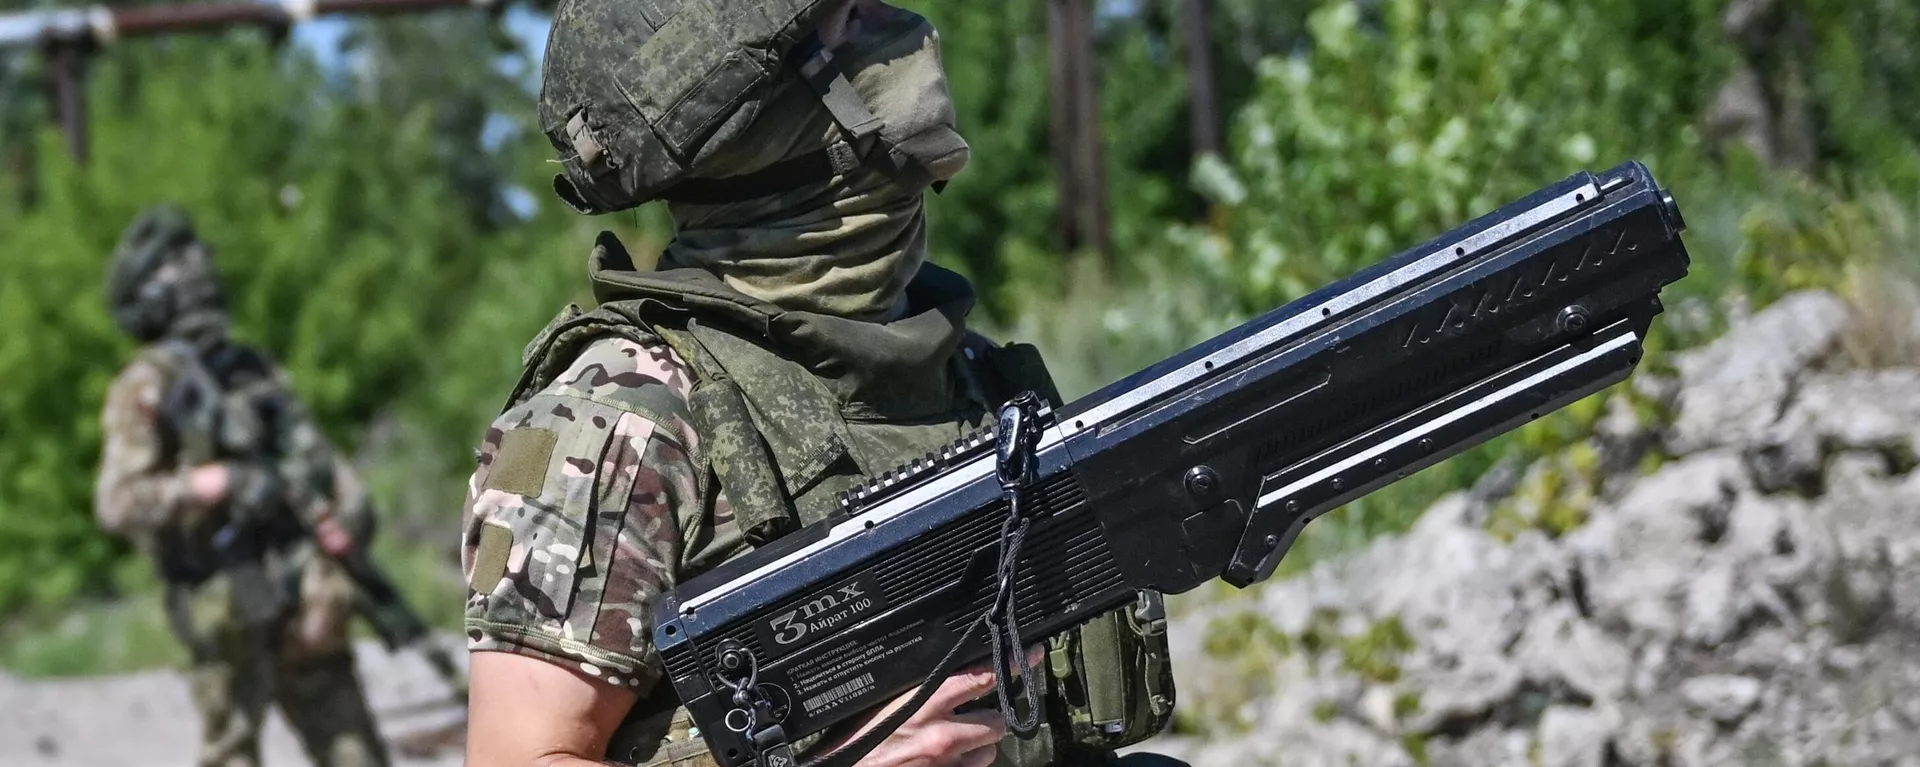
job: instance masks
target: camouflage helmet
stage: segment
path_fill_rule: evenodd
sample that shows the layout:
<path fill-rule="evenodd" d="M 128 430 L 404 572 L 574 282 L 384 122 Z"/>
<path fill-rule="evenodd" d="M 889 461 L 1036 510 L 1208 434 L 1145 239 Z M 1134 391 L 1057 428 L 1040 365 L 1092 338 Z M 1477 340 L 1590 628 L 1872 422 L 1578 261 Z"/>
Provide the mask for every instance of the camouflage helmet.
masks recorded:
<path fill-rule="evenodd" d="M 930 27 L 921 16 L 871 0 L 684 0 L 672 4 L 619 0 L 561 0 L 555 12 L 544 61 L 537 117 L 565 172 L 555 179 L 555 193 L 578 211 L 595 214 L 621 210 L 658 200 L 711 204 L 734 202 L 789 191 L 864 167 L 880 170 L 913 186 L 941 185 L 947 175 L 926 167 L 966 146 L 951 130 L 925 131 L 914 120 L 890 121 L 887 108 L 874 106 L 875 88 L 857 89 L 836 56 L 847 52 L 822 45 L 823 25 L 869 5 L 885 8 L 897 25 Z M 837 137 L 814 142 L 799 125 L 760 126 L 763 117 L 778 123 L 794 114 L 772 108 L 798 93 L 806 96 L 811 117 L 825 117 L 838 126 Z M 777 136 L 778 142 L 807 144 L 793 152 L 744 167 L 728 154 L 741 145 Z"/>
<path fill-rule="evenodd" d="M 140 341 L 151 341 L 166 335 L 180 320 L 197 312 L 224 310 L 224 295 L 209 255 L 198 238 L 187 215 L 175 206 L 159 205 L 144 211 L 125 229 L 113 255 L 107 278 L 107 304 L 117 326 Z"/>

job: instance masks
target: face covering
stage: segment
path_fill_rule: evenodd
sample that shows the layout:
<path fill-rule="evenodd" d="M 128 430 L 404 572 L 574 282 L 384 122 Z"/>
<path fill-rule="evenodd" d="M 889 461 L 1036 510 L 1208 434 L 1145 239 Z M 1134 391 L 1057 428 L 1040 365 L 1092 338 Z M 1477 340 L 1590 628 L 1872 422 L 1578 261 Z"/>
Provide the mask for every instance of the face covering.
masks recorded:
<path fill-rule="evenodd" d="M 860 32 L 834 53 L 861 99 L 882 123 L 875 158 L 850 172 L 778 195 L 724 205 L 669 204 L 677 236 L 661 256 L 659 268 L 698 267 L 714 273 L 736 290 L 786 309 L 875 321 L 894 320 L 906 311 L 904 289 L 926 259 L 925 188 L 958 174 L 968 160 L 968 148 L 954 128 L 954 111 L 939 53 L 937 33 L 926 19 L 910 12 L 883 6 L 884 12 L 862 19 Z M 841 131 L 813 91 L 803 85 L 778 93 L 742 139 L 718 156 L 703 160 L 702 177 L 739 175 L 843 141 Z M 915 172 L 888 172 L 888 165 L 905 165 Z"/>

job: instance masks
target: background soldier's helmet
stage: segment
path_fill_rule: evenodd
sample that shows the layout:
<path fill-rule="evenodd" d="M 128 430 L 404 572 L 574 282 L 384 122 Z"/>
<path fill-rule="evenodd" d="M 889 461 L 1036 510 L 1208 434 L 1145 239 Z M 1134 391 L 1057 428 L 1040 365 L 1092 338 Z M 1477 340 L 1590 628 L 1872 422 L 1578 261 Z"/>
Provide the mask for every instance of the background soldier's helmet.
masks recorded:
<path fill-rule="evenodd" d="M 209 252 L 198 239 L 187 215 L 176 207 L 160 205 L 143 212 L 127 228 L 113 254 L 107 281 L 108 306 L 116 324 L 125 332 L 141 341 L 152 341 L 163 336 L 181 320 L 196 313 L 224 311 L 224 295 Z"/>

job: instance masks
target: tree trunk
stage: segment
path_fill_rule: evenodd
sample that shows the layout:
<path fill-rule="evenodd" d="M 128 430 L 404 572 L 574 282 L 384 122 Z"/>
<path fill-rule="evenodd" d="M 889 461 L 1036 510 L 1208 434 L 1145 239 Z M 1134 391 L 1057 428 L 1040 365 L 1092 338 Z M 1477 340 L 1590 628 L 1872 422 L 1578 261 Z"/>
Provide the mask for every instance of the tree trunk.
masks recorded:
<path fill-rule="evenodd" d="M 84 165 L 89 155 L 86 105 L 85 98 L 85 79 L 88 51 L 82 43 L 54 43 L 49 48 L 47 62 L 51 103 L 71 154 L 76 163 Z"/>
<path fill-rule="evenodd" d="M 1183 23 L 1185 30 L 1188 75 L 1190 94 L 1190 138 L 1193 157 L 1220 153 L 1221 145 L 1216 79 L 1212 48 L 1210 0 L 1183 0 Z"/>
<path fill-rule="evenodd" d="M 1807 17 L 1797 2 L 1772 0 L 1732 0 L 1723 14 L 1722 28 L 1738 54 L 1727 81 L 1720 88 L 1705 120 L 1707 138 L 1719 152 L 1732 143 L 1743 145 L 1767 166 L 1809 172 L 1817 161 L 1819 130 L 1808 63 L 1813 55 L 1813 40 Z"/>
<path fill-rule="evenodd" d="M 1052 150 L 1059 193 L 1059 227 L 1061 246 L 1067 250 L 1092 250 L 1105 258 L 1111 254 L 1105 187 L 1104 157 L 1099 118 L 1099 94 L 1092 32 L 1093 0 L 1049 0 L 1050 82 L 1052 90 Z"/>

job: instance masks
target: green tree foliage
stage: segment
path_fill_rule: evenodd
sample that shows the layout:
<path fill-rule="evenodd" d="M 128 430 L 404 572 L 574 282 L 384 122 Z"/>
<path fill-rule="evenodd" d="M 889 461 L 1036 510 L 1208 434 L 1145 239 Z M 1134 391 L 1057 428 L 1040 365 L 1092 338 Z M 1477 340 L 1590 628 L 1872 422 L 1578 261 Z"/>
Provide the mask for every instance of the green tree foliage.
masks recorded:
<path fill-rule="evenodd" d="M 1221 205 L 1213 227 L 1181 230 L 1174 241 L 1182 251 L 1201 253 L 1217 280 L 1236 288 L 1247 307 L 1266 307 L 1299 295 L 1579 169 L 1601 169 L 1628 158 L 1644 159 L 1669 176 L 1699 153 L 1690 124 L 1706 89 L 1706 42 L 1688 31 L 1704 27 L 1712 16 L 1706 2 L 1656 3 L 1633 0 L 1443 4 L 1419 0 L 1385 0 L 1376 4 L 1322 2 L 1308 20 L 1310 47 L 1304 54 L 1263 60 L 1253 97 L 1235 118 L 1228 163 L 1198 168 L 1197 181 Z"/>
<path fill-rule="evenodd" d="M 1815 52 L 1810 65 L 1814 100 L 1824 117 L 1821 122 L 1823 153 L 1831 165 L 1910 186 L 1920 183 L 1920 56 L 1913 42 L 1920 33 L 1920 5 L 1902 0 L 1857 0 L 1843 3 L 1803 2 L 1796 4 L 1808 14 Z"/>
<path fill-rule="evenodd" d="M 0 249 L 8 278 L 0 283 L 0 313 L 9 332 L 0 337 L 0 433 L 22 436 L 0 441 L 0 607 L 60 602 L 87 585 L 101 585 L 122 550 L 91 527 L 91 488 L 100 442 L 97 413 L 109 379 L 132 351 L 107 320 L 101 284 L 106 259 L 123 226 L 143 206 L 170 199 L 192 211 L 203 236 L 216 248 L 240 336 L 271 349 L 290 369 L 296 388 L 339 441 L 351 445 L 364 426 L 385 415 L 431 435 L 431 453 L 465 455 L 516 371 L 518 348 L 577 288 L 560 276 L 579 269 L 591 230 L 550 204 L 512 231 L 497 231 L 462 203 L 460 177 L 447 172 L 445 124 L 432 100 L 408 107 L 350 95 L 325 99 L 319 73 L 298 57 L 283 58 L 258 42 L 231 39 L 123 49 L 99 62 L 93 95 L 95 155 L 85 169 L 70 165 L 50 135 L 42 134 L 38 204 L 0 210 Z M 538 174 L 538 161 L 519 151 L 470 159 Z M 435 499 L 458 508 L 457 487 Z"/>
<path fill-rule="evenodd" d="M 1003 316 L 1015 308 L 1001 288 L 1020 283 L 1052 283 L 1062 278 L 1054 240 L 1057 201 L 1049 139 L 1050 108 L 1046 0 L 1008 0 L 991 4 L 958 0 L 926 0 L 908 4 L 937 24 L 962 133 L 972 148 L 970 167 L 931 203 L 931 243 L 937 260 L 961 270 L 983 284 L 987 309 Z M 1102 121 L 1125 129 L 1106 130 L 1105 147 L 1109 200 L 1117 250 L 1134 251 L 1159 238 L 1165 222 L 1197 214 L 1203 201 L 1185 185 L 1188 147 L 1184 60 L 1174 46 L 1179 32 L 1170 26 L 1168 3 L 1145 3 L 1135 14 L 1104 16 L 1096 26 Z"/>

